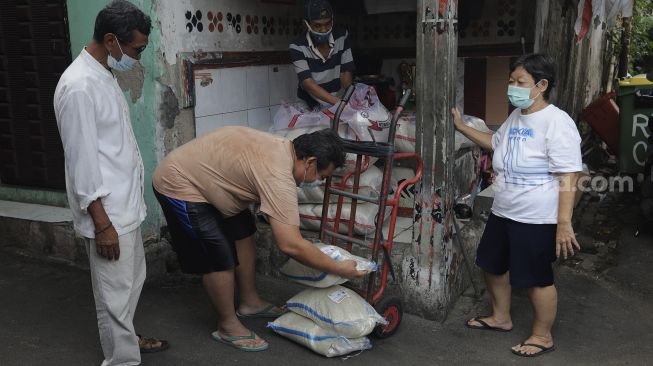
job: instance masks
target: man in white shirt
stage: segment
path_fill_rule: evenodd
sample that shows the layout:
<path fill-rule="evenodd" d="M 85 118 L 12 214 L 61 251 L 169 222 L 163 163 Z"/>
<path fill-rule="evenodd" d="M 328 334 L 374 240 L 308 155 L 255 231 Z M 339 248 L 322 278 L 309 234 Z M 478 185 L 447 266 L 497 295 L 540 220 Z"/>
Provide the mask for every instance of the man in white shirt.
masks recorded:
<path fill-rule="evenodd" d="M 54 107 L 65 155 L 65 167 L 68 201 L 72 211 L 75 230 L 85 238 L 89 261 L 101 343 L 104 355 L 103 365 L 140 365 L 140 352 L 154 352 L 168 348 L 168 342 L 139 336 L 134 331 L 133 318 L 146 274 L 145 259 L 140 227 L 147 213 L 143 195 L 143 164 L 131 124 L 129 107 L 112 71 L 127 71 L 133 67 L 148 43 L 151 21 L 141 10 L 124 0 L 116 0 L 100 11 L 96 19 L 93 38 L 61 76 L 54 95 Z"/>

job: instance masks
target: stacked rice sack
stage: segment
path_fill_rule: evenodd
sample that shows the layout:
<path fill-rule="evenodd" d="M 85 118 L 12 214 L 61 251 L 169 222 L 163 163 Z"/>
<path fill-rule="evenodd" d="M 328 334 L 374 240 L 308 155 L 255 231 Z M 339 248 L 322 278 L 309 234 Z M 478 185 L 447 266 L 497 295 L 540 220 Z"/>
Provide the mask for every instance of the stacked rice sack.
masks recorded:
<path fill-rule="evenodd" d="M 345 139 L 360 141 L 387 141 L 389 130 L 378 126 L 388 121 L 391 115 L 380 102 L 374 88 L 363 84 L 356 84 L 355 91 L 342 114 L 338 134 Z M 269 132 L 292 140 L 301 135 L 330 127 L 330 122 L 335 112 L 335 106 L 329 109 L 314 111 L 305 110 L 300 105 L 284 104 L 274 116 L 274 123 Z M 298 188 L 298 196 L 301 226 L 303 230 L 319 231 L 324 193 L 324 186 L 313 188 Z M 374 233 L 378 206 L 370 203 L 358 201 L 353 228 L 353 234 L 364 236 Z M 373 165 L 377 158 L 368 158 L 367 167 L 361 174 L 358 194 L 376 197 L 380 195 L 383 174 L 381 170 Z M 347 154 L 345 166 L 335 171 L 331 186 L 352 192 L 353 176 L 342 186 L 342 177 L 355 169 L 356 154 Z M 351 207 L 350 203 L 345 203 L 341 213 L 340 233 L 347 234 Z M 327 222 L 335 222 L 337 196 L 331 195 Z M 384 221 L 390 216 L 390 210 L 386 210 Z M 352 202 L 348 197 L 344 202 Z"/>
<path fill-rule="evenodd" d="M 395 136 L 395 147 L 398 152 L 413 153 L 415 152 L 415 133 L 416 119 L 414 113 L 404 112 L 397 122 L 397 128 Z M 485 132 L 492 132 L 482 119 L 468 115 L 464 115 L 463 119 L 466 125 L 476 128 L 478 130 Z M 462 148 L 474 147 L 476 145 L 457 130 L 455 133 L 455 149 L 456 151 Z"/>
<path fill-rule="evenodd" d="M 348 281 L 342 277 L 310 268 L 290 259 L 281 269 L 281 273 L 298 282 L 312 287 L 301 292 L 287 301 L 286 306 L 290 311 L 268 324 L 268 327 L 280 335 L 292 340 L 326 357 L 334 357 L 371 348 L 372 344 L 367 337 L 378 324 L 386 325 L 387 321 L 368 303 L 354 291 L 338 285 Z M 357 269 L 363 271 L 376 271 L 377 265 L 369 260 L 356 256 L 339 247 L 318 243 L 314 243 L 318 248 L 336 261 L 353 260 L 357 261 Z"/>

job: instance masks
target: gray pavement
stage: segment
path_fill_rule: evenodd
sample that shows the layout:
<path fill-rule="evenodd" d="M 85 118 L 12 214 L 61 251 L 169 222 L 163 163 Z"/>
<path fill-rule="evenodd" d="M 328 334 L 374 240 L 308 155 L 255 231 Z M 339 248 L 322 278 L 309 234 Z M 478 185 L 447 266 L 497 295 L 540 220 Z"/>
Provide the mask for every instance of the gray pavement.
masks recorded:
<path fill-rule="evenodd" d="M 560 301 L 559 317 L 554 332 L 557 350 L 551 354 L 530 360 L 518 358 L 509 352 L 509 347 L 527 337 L 530 323 L 530 306 L 523 292 L 515 294 L 513 311 L 515 328 L 510 334 L 470 330 L 462 326 L 463 320 L 484 307 L 485 302 L 475 303 L 469 299 L 463 300 L 444 324 L 427 321 L 408 315 L 396 335 L 388 339 L 375 341 L 374 348 L 346 361 L 355 365 L 471 364 L 482 365 L 524 364 L 545 365 L 641 365 L 652 364 L 653 322 L 651 299 L 577 273 L 566 267 L 560 267 L 558 272 Z M 45 365 L 99 365 L 101 357 L 89 279 L 86 272 L 63 266 L 36 262 L 22 257 L 1 253 L 0 267 L 0 366 Z M 262 365 L 311 364 L 316 365 L 340 363 L 340 359 L 325 359 L 266 330 L 263 319 L 246 323 L 271 343 L 268 352 L 253 354 L 243 353 L 213 342 L 209 336 L 215 320 L 208 301 L 197 279 L 178 276 L 172 276 L 147 285 L 141 298 L 136 323 L 138 330 L 144 334 L 167 338 L 173 347 L 165 353 L 143 355 L 143 365 Z M 299 287 L 280 281 L 266 279 L 261 282 L 262 291 L 268 298 L 281 301 L 298 291 Z"/>
<path fill-rule="evenodd" d="M 530 305 L 523 291 L 514 294 L 513 312 L 515 328 L 510 334 L 466 329 L 463 325 L 464 319 L 486 311 L 487 302 L 463 296 L 444 323 L 438 323 L 407 315 L 398 333 L 388 339 L 374 341 L 374 348 L 348 360 L 323 358 L 265 329 L 266 320 L 255 320 L 245 323 L 270 342 L 270 349 L 262 353 L 243 353 L 212 341 L 209 334 L 214 330 L 215 317 L 197 277 L 173 275 L 147 283 L 142 295 L 136 318 L 137 329 L 144 334 L 169 339 L 172 349 L 162 353 L 143 355 L 143 364 L 160 366 L 201 365 L 328 365 L 344 363 L 355 365 L 493 365 L 516 364 L 543 365 L 653 365 L 653 275 L 653 229 L 641 224 L 639 237 L 634 238 L 635 224 L 623 228 L 616 265 L 599 279 L 567 266 L 556 266 L 560 302 L 558 320 L 554 329 L 557 351 L 534 359 L 524 359 L 511 354 L 509 348 L 525 339 L 529 333 L 531 314 Z M 0 251 L 0 366 L 49 365 L 99 365 L 102 359 L 98 337 L 89 274 L 81 270 L 61 265 L 41 262 Z M 259 285 L 264 296 L 280 304 L 302 288 L 284 281 L 263 278 Z"/>

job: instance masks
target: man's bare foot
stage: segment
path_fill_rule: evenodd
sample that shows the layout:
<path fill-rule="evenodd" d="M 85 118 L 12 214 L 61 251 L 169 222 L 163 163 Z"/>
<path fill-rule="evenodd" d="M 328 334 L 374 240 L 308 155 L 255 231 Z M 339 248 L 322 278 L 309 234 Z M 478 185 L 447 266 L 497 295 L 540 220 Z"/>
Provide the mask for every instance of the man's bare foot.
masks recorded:
<path fill-rule="evenodd" d="M 479 316 L 468 320 L 466 323 L 466 326 L 473 329 L 491 330 L 507 332 L 512 330 L 513 325 L 511 319 L 505 320 L 499 320 L 492 316 Z"/>

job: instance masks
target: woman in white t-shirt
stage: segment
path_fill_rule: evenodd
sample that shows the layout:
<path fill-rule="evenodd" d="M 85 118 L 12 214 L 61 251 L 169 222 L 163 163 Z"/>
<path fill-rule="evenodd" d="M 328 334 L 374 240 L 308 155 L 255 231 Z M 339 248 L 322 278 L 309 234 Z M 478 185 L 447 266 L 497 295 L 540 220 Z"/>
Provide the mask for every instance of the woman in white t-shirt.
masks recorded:
<path fill-rule="evenodd" d="M 553 282 L 552 262 L 561 255 L 565 258 L 580 249 L 571 224 L 574 195 L 578 172 L 582 170 L 579 133 L 574 122 L 569 115 L 548 102 L 549 95 L 555 83 L 555 65 L 550 57 L 538 54 L 529 54 L 521 57 L 511 65 L 507 95 L 512 105 L 516 108 L 495 134 L 482 132 L 464 124 L 460 112 L 456 109 L 452 110 L 456 128 L 467 137 L 485 149 L 494 151 L 493 166 L 497 176 L 494 184 L 495 194 L 492 210 L 478 249 L 476 262 L 484 271 L 492 307 L 492 315 L 472 318 L 466 324 L 469 328 L 500 331 L 511 331 L 513 326 L 510 313 L 511 287 L 526 288 L 534 310 L 534 319 L 531 337 L 511 348 L 514 355 L 533 357 L 555 350 L 551 332 L 557 309 L 557 292 Z"/>

